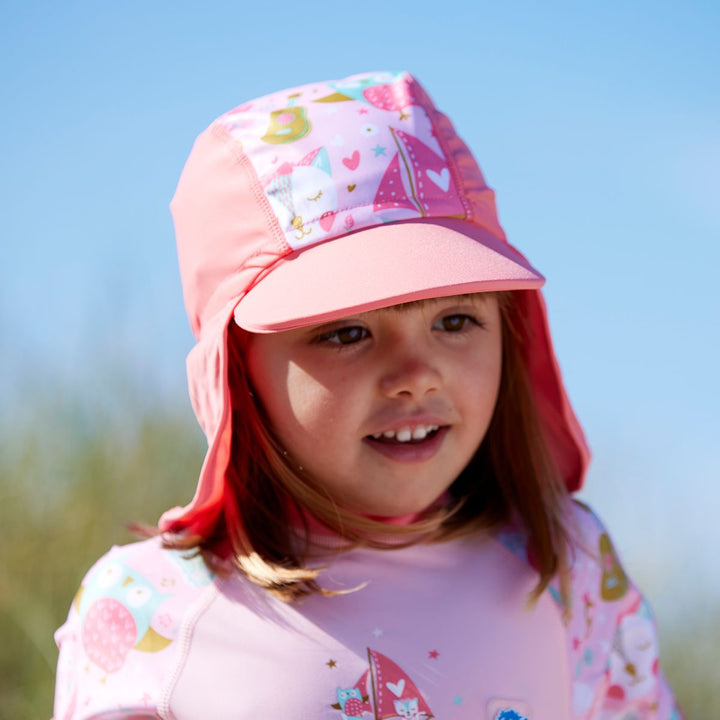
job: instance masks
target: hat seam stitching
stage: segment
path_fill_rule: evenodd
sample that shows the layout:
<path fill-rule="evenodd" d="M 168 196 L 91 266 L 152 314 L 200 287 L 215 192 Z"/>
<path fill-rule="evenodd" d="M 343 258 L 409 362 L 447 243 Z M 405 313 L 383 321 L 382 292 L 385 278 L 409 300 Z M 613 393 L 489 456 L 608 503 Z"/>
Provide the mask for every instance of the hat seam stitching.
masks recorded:
<path fill-rule="evenodd" d="M 256 170 L 241 145 L 220 121 L 222 117 L 212 125 L 210 129 L 214 136 L 225 145 L 232 158 L 242 171 L 247 173 L 250 180 L 250 189 L 263 215 L 270 232 L 271 245 L 269 249 L 276 252 L 276 258 L 271 264 L 263 264 L 263 268 L 258 268 L 252 280 L 242 293 L 233 299 L 236 306 L 249 290 L 257 284 L 258 278 L 264 275 L 266 270 L 273 266 L 282 259 L 293 252 L 293 248 L 289 243 L 275 215 L 263 190 Z M 262 255 L 262 253 L 255 253 L 249 257 L 240 265 L 234 267 L 233 274 L 237 274 L 251 267 L 249 261 Z"/>
<path fill-rule="evenodd" d="M 447 214 L 422 215 L 418 213 L 414 217 L 402 218 L 405 220 L 438 219 L 446 218 L 451 219 L 467 219 L 467 212 L 463 217 Z M 375 203 L 363 203 L 355 205 L 348 205 L 337 208 L 334 212 L 335 215 L 349 211 L 371 207 Z M 304 224 L 314 224 L 318 222 L 322 219 L 323 215 L 314 216 L 309 220 L 304 222 Z M 382 221 L 374 225 L 383 225 Z M 397 222 L 400 220 L 394 220 L 391 222 Z M 362 227 L 359 229 L 365 229 Z"/>
<path fill-rule="evenodd" d="M 234 138 L 224 126 L 217 122 L 212 127 L 213 132 L 227 147 L 229 152 L 237 164 L 248 174 L 251 181 L 251 191 L 260 208 L 269 227 L 272 240 L 279 244 L 279 248 L 285 256 L 293 251 L 278 221 L 263 190 L 257 173 L 252 163 L 238 141 Z"/>

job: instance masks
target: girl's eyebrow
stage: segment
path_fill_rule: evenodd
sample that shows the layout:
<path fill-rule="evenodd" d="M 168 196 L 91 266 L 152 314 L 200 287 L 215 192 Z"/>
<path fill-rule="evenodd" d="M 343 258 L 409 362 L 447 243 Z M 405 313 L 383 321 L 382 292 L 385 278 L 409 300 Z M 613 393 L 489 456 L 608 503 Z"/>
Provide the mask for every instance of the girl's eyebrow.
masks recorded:
<path fill-rule="evenodd" d="M 481 302 L 485 302 L 489 296 L 494 294 L 490 292 L 485 293 L 469 293 L 457 295 L 442 296 L 425 299 L 415 300 L 388 306 L 377 310 L 377 312 L 386 312 L 396 310 L 407 310 L 424 305 L 435 304 L 445 301 L 458 300 L 456 301 L 477 300 Z"/>

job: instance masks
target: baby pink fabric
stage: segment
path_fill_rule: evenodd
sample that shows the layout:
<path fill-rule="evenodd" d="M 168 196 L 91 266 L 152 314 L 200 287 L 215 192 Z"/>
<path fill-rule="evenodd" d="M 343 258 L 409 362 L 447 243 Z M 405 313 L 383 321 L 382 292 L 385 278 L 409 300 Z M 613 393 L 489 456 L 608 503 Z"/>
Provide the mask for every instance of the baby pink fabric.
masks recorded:
<path fill-rule="evenodd" d="M 356 550 L 336 556 L 320 579 L 327 588 L 349 590 L 368 583 L 358 591 L 332 598 L 313 596 L 300 603 L 284 604 L 236 574 L 227 580 L 214 579 L 200 562 L 160 548 L 156 540 L 114 549 L 88 573 L 66 623 L 56 634 L 61 649 L 54 720 L 153 718 L 185 720 L 298 717 L 310 720 L 387 717 L 475 720 L 677 720 L 681 719 L 658 664 L 658 643 L 650 608 L 624 573 L 604 527 L 589 511 L 575 504 L 569 512 L 576 529 L 570 605 L 566 617 L 556 587 L 551 587 L 531 610 L 525 606 L 526 595 L 536 583 L 522 534 L 510 528 L 493 538 L 479 537 L 388 551 Z"/>

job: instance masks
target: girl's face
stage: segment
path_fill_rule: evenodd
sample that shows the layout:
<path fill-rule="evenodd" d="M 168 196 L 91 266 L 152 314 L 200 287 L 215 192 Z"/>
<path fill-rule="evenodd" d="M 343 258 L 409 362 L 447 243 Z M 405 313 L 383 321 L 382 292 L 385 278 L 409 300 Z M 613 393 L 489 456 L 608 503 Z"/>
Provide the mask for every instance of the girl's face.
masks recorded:
<path fill-rule="evenodd" d="M 247 341 L 246 354 L 250 379 L 278 437 L 293 462 L 325 489 L 336 503 L 363 514 L 394 516 L 418 512 L 432 504 L 452 483 L 468 463 L 484 437 L 493 414 L 501 377 L 501 317 L 496 297 L 490 293 L 436 299 L 357 314 L 338 321 L 272 334 L 252 334 Z"/>

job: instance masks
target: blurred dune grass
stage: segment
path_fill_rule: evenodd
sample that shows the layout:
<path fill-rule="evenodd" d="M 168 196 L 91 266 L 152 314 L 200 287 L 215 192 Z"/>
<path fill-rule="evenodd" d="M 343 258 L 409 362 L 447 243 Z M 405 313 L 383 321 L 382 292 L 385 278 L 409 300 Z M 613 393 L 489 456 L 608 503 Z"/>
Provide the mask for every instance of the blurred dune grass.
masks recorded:
<path fill-rule="evenodd" d="M 123 544 L 135 539 L 125 526 L 132 521 L 154 524 L 162 510 L 187 501 L 192 495 L 203 454 L 204 440 L 187 410 L 181 413 L 166 408 L 142 409 L 131 428 L 126 418 L 95 412 L 69 412 L 57 406 L 45 408 L 23 431 L 4 434 L 0 459 L 0 523 L 4 534 L 0 567 L 0 718 L 19 720 L 51 717 L 57 652 L 52 635 L 64 619 L 85 571 L 114 544 Z"/>
<path fill-rule="evenodd" d="M 153 407 L 127 396 L 121 410 L 96 407 L 81 411 L 58 404 L 34 409 L 34 420 L 3 433 L 0 458 L 0 522 L 3 532 L 0 569 L 0 718 L 26 720 L 51 717 L 57 651 L 52 636 L 55 629 L 63 622 L 76 589 L 89 566 L 112 545 L 134 540 L 125 527 L 131 521 L 154 523 L 162 510 L 190 499 L 203 455 L 204 441 L 187 408 Z M 704 598 L 698 593 L 698 608 L 688 608 L 681 623 L 661 628 L 662 655 L 665 671 L 689 720 L 720 717 L 720 617 L 717 613 L 717 599 Z M 706 603 L 716 603 L 714 612 Z"/>

